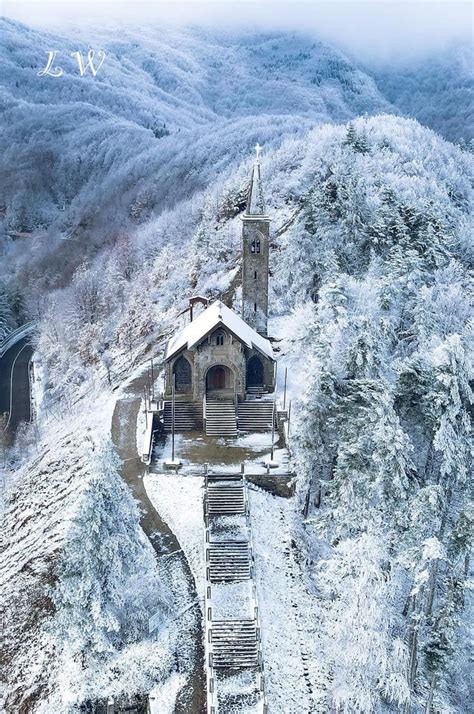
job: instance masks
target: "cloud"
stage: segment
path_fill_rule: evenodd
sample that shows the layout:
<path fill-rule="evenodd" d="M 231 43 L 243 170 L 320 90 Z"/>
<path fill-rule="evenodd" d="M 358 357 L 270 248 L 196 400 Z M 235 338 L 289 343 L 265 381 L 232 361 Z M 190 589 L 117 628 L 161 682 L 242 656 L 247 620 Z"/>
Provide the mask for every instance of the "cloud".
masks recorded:
<path fill-rule="evenodd" d="M 155 0 L 68 0 L 3 0 L 3 14 L 26 23 L 49 28 L 100 25 L 110 27 L 112 35 L 114 25 L 126 23 L 136 25 L 154 23 L 158 26 L 169 24 L 191 24 L 236 29 L 299 30 L 309 32 L 364 60 L 409 61 L 417 56 L 439 51 L 452 44 L 471 40 L 472 14 L 471 2 L 444 0 L 314 0 L 290 2 L 286 0 L 265 0 L 255 1 L 216 0 L 209 2 L 198 0 L 177 0 L 170 2 Z"/>

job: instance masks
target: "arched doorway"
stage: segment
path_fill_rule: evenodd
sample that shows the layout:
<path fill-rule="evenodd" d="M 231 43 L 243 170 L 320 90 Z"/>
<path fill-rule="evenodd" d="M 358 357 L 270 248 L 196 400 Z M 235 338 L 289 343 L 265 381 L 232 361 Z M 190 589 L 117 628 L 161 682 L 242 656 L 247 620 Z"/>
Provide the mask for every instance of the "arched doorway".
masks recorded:
<path fill-rule="evenodd" d="M 246 382 L 247 388 L 263 387 L 264 381 L 264 373 L 262 361 L 259 357 L 254 355 L 250 359 L 247 364 L 246 377 Z"/>
<path fill-rule="evenodd" d="M 173 373 L 175 377 L 175 388 L 178 393 L 185 393 L 190 391 L 192 387 L 192 369 L 190 363 L 185 357 L 181 356 L 176 361 L 173 368 Z"/>
<path fill-rule="evenodd" d="M 215 365 L 209 369 L 206 375 L 206 393 L 234 389 L 234 379 L 233 372 L 227 367 L 223 365 Z"/>

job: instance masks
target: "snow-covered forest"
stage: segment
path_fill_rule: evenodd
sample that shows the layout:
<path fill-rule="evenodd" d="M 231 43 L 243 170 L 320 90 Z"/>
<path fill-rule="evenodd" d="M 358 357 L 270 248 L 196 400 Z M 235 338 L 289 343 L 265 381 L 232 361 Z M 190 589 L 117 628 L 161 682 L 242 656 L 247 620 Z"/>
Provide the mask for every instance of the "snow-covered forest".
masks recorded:
<path fill-rule="evenodd" d="M 36 424 L 19 431 L 16 443 L 5 452 L 7 556 L 2 576 L 8 600 L 5 704 L 7 712 L 72 712 L 93 699 L 146 692 L 171 674 L 177 634 L 168 626 L 177 609 L 139 526 L 139 511 L 121 478 L 118 460 L 108 437 L 114 392 L 156 345 L 162 349 L 191 293 L 239 301 L 240 225 L 255 141 L 264 145 L 265 196 L 272 223 L 270 306 L 281 354 L 294 371 L 292 448 L 296 487 L 292 536 L 304 555 L 304 584 L 317 616 L 314 650 L 323 694 L 320 712 L 467 712 L 471 701 L 468 626 L 473 613 L 469 587 L 472 508 L 470 497 L 470 411 L 472 403 L 472 155 L 467 147 L 469 112 L 462 78 L 439 112 L 436 83 L 425 66 L 418 94 L 400 94 L 400 73 L 371 73 L 317 40 L 297 35 L 172 31 L 159 37 L 151 29 L 131 30 L 115 38 L 97 33 L 108 55 L 107 72 L 91 77 L 38 78 L 37 71 L 56 38 L 5 19 L 2 23 L 2 116 L 0 280 L 0 336 L 27 319 L 37 321 L 34 342 L 41 379 Z M 159 612 L 161 627 L 149 636 L 146 617 Z M 60 37 L 61 46 L 74 51 L 77 41 Z M 452 76 L 440 61 L 436 74 Z M 30 522 L 27 539 L 18 526 Z M 451 106 L 458 91 L 464 98 Z"/>

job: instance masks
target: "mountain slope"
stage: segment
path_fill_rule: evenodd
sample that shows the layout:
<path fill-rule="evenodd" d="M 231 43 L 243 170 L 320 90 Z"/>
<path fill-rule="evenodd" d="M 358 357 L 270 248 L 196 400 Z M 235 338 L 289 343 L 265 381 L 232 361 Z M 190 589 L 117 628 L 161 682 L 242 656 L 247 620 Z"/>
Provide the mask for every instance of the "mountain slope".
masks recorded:
<path fill-rule="evenodd" d="M 228 175 L 231 168 L 250 152 L 257 140 L 269 146 L 279 144 L 284 137 L 300 134 L 321 121 L 344 121 L 364 111 L 379 112 L 388 106 L 371 79 L 334 50 L 307 38 L 282 34 L 218 35 L 198 30 L 159 32 L 153 29 L 124 30 L 113 40 L 108 33 L 97 31 L 90 36 L 73 38 L 39 32 L 12 21 L 2 20 L 2 141 L 6 148 L 1 157 L 0 213 L 4 231 L 11 240 L 2 239 L 4 260 L 11 266 L 25 261 L 39 283 L 48 269 L 48 284 L 61 284 L 70 278 L 64 262 L 74 269 L 81 258 L 153 214 L 192 196 L 220 174 Z M 80 77 L 70 53 L 78 49 L 85 51 L 89 45 L 104 48 L 108 56 L 97 76 Z M 60 48 L 56 63 L 64 68 L 63 77 L 38 77 L 51 47 Z M 63 240 L 81 241 L 81 245 L 62 245 Z"/>
<path fill-rule="evenodd" d="M 319 635 L 312 655 L 328 675 L 324 694 L 328 710 L 337 704 L 365 712 L 397 712 L 409 702 L 414 712 L 423 711 L 430 696 L 439 710 L 465 711 L 466 700 L 461 680 L 467 667 L 461 623 L 468 616 L 462 596 L 466 583 L 465 558 L 469 545 L 469 507 L 467 479 L 471 359 L 469 287 L 471 259 L 472 157 L 413 121 L 387 115 L 353 121 L 347 126 L 324 125 L 299 138 L 289 139 L 264 159 L 264 183 L 273 234 L 271 304 L 282 364 L 289 364 L 293 396 L 292 438 L 298 486 L 293 537 L 306 556 L 306 588 L 318 611 Z M 145 359 L 148 348 L 176 327 L 176 318 L 192 293 L 225 298 L 238 306 L 237 273 L 239 261 L 242 194 L 251 169 L 247 160 L 224 182 L 218 179 L 206 192 L 139 227 L 132 241 L 108 247 L 74 275 L 71 285 L 52 294 L 45 305 L 37 348 L 49 385 L 43 404 L 53 409 L 60 393 L 67 402 L 108 369 L 113 376 L 122 364 Z M 308 518 L 303 529 L 300 513 L 306 506 Z"/>
<path fill-rule="evenodd" d="M 472 45 L 460 45 L 436 56 L 413 63 L 408 66 L 402 64 L 380 69 L 371 69 L 381 93 L 403 113 L 417 119 L 423 124 L 435 130 L 450 141 L 464 141 L 468 143 L 474 139 L 474 53 Z"/>

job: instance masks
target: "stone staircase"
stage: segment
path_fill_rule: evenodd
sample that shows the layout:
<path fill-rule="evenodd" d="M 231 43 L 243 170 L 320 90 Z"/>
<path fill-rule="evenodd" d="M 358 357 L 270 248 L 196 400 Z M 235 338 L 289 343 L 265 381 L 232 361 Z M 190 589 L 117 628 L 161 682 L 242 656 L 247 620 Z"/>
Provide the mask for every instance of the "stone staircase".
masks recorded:
<path fill-rule="evenodd" d="M 246 390 L 249 395 L 253 395 L 259 398 L 264 394 L 266 393 L 266 392 L 263 387 L 247 387 L 247 390 Z"/>
<path fill-rule="evenodd" d="M 259 676 L 250 670 L 245 670 L 230 672 L 220 669 L 216 669 L 215 673 L 217 693 L 218 711 L 223 713 L 230 712 L 245 712 L 246 714 L 263 711 L 262 692 L 260 687 Z M 236 692 L 236 678 L 238 678 L 238 687 Z"/>
<path fill-rule="evenodd" d="M 257 635 L 257 628 L 255 620 L 213 620 L 211 633 L 212 653 L 212 664 L 213 668 L 237 669 L 256 668 L 259 664 L 259 641 Z"/>
<path fill-rule="evenodd" d="M 219 544 L 210 543 L 206 553 L 207 561 L 207 577 L 211 583 L 218 582 L 236 582 L 250 579 L 251 575 L 251 554 L 248 541 L 219 541 Z"/>
<path fill-rule="evenodd" d="M 206 470 L 204 503 L 206 572 L 205 605 L 207 700 L 207 714 L 247 713 L 267 714 L 259 614 L 256 586 L 254 579 L 254 565 L 247 491 L 247 485 L 242 466 L 241 472 L 213 474 Z"/>
<path fill-rule="evenodd" d="M 208 399 L 206 405 L 206 435 L 218 437 L 233 437 L 237 436 L 237 422 L 234 402 L 229 400 Z"/>
<path fill-rule="evenodd" d="M 207 516 L 245 515 L 246 511 L 246 507 L 244 491 L 241 480 L 236 482 L 226 481 L 222 483 L 216 482 L 208 484 L 206 502 L 205 504 Z"/>
<path fill-rule="evenodd" d="M 202 423 L 202 414 L 200 410 L 199 405 L 194 402 L 186 401 L 175 401 L 175 431 L 179 432 L 200 430 Z M 172 426 L 172 405 L 171 401 L 164 402 L 163 423 L 164 432 L 171 432 Z"/>
<path fill-rule="evenodd" d="M 238 426 L 240 431 L 268 431 L 272 429 L 273 410 L 274 406 L 273 401 L 263 400 L 252 400 L 238 403 Z"/>

